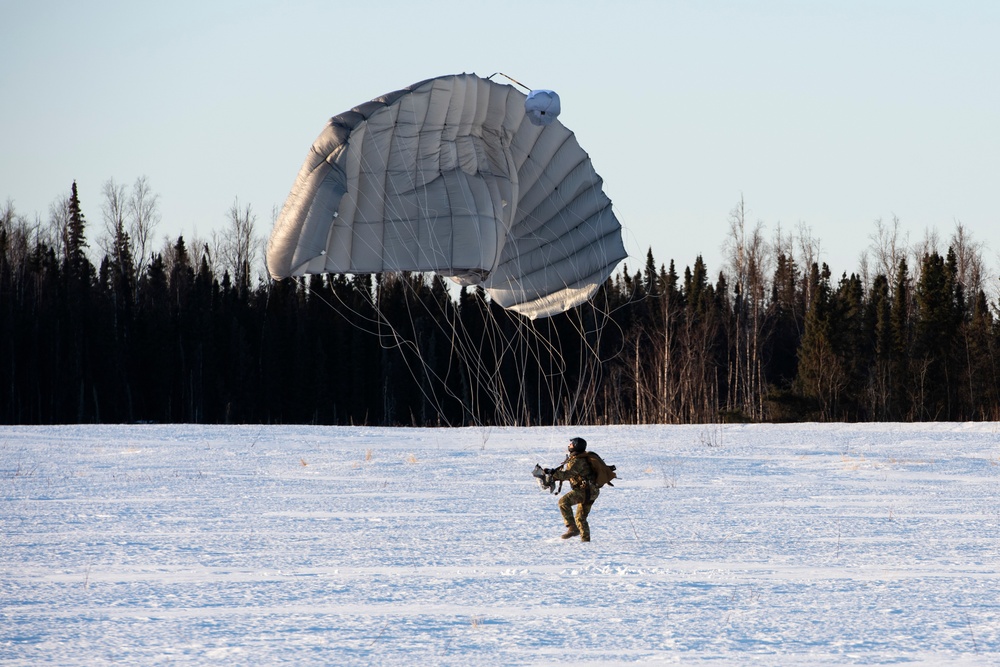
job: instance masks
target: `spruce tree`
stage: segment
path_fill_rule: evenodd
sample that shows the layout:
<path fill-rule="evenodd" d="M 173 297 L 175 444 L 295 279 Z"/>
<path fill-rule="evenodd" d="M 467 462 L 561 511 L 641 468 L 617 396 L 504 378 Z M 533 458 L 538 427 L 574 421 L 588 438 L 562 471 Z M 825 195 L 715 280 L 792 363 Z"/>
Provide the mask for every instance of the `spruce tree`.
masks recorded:
<path fill-rule="evenodd" d="M 834 331 L 831 308 L 830 273 L 828 266 L 824 264 L 821 271 L 815 262 L 811 268 L 809 281 L 812 298 L 805 320 L 805 325 L 799 357 L 798 374 L 796 382 L 799 392 L 806 398 L 814 402 L 820 419 L 825 421 L 837 418 L 841 394 L 847 384 L 847 375 L 841 358 L 837 355 L 833 339 Z"/>
<path fill-rule="evenodd" d="M 906 258 L 900 260 L 897 267 L 890 321 L 891 346 L 890 359 L 890 402 L 892 419 L 897 421 L 912 419 L 913 398 L 911 394 L 911 368 L 910 357 L 911 351 L 910 280 Z"/>
<path fill-rule="evenodd" d="M 954 272 L 936 251 L 924 257 L 919 278 L 915 290 L 916 306 L 912 359 L 915 365 L 914 388 L 918 418 L 933 420 L 951 419 L 955 408 L 953 378 L 955 369 L 953 365 L 954 346 L 960 319 L 960 311 L 956 303 L 956 292 Z"/>
<path fill-rule="evenodd" d="M 892 305 L 888 280 L 884 274 L 879 274 L 873 282 L 867 303 L 866 329 L 869 333 L 872 352 L 867 390 L 868 418 L 879 421 L 891 419 L 890 403 L 891 385 L 892 343 Z"/>
<path fill-rule="evenodd" d="M 866 388 L 872 353 L 871 337 L 866 328 L 864 291 L 860 278 L 856 273 L 849 277 L 843 276 L 836 292 L 832 297 L 831 328 L 831 341 L 840 365 L 846 375 L 844 390 L 842 395 L 840 417 L 851 420 L 861 419 L 864 402 L 863 397 Z"/>

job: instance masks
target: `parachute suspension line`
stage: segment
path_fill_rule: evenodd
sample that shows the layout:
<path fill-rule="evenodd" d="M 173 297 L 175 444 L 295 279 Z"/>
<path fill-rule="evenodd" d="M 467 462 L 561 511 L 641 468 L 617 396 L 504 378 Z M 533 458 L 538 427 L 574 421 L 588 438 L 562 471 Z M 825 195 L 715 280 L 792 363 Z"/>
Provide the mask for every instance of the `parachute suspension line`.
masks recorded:
<path fill-rule="evenodd" d="M 494 378 L 495 384 L 493 390 L 497 397 L 497 404 L 501 415 L 510 425 L 531 425 L 531 413 L 525 400 L 527 360 L 527 354 L 518 354 L 520 347 L 518 343 L 525 320 L 524 316 L 501 309 L 489 307 L 487 311 L 490 316 L 492 324 L 490 328 L 496 338 L 491 345 L 497 364 Z M 517 383 L 517 387 L 512 390 L 505 384 L 503 370 L 506 359 L 510 359 L 510 363 L 513 367 L 513 378 Z M 506 319 L 500 321 L 499 316 Z"/>
<path fill-rule="evenodd" d="M 339 304 L 340 308 L 315 289 L 309 289 L 310 296 L 321 301 L 358 329 L 378 338 L 382 350 L 399 350 L 403 362 L 421 394 L 444 424 L 453 425 L 439 390 L 461 407 L 464 423 L 479 426 L 494 423 L 509 425 L 543 423 L 544 411 L 541 404 L 531 405 L 529 393 L 535 393 L 535 401 L 548 399 L 551 423 L 597 422 L 595 386 L 600 367 L 600 337 L 609 315 L 592 304 L 578 307 L 557 318 L 548 318 L 543 322 L 494 308 L 479 292 L 469 295 L 466 307 L 476 303 L 484 334 L 477 347 L 475 334 L 468 329 L 446 293 L 444 309 L 434 310 L 426 296 L 417 288 L 424 283 L 412 274 L 386 274 L 373 285 L 377 293 L 367 293 L 352 281 L 352 289 L 365 299 L 377 317 L 373 319 L 346 302 L 330 277 L 324 278 L 330 296 Z M 381 305 L 393 285 L 400 286 L 407 296 L 404 302 L 409 322 L 419 321 L 421 315 L 412 309 L 419 306 L 448 339 L 468 381 L 464 394 L 456 393 L 447 382 L 453 364 L 450 357 L 442 377 L 432 360 L 425 359 L 424 346 L 414 330 L 401 331 Z M 567 321 L 579 341 L 579 376 L 574 384 L 567 377 L 566 343 L 560 334 L 557 319 Z M 508 387 L 504 375 L 505 359 L 512 360 L 519 387 Z M 529 392 L 526 378 L 530 362 L 538 368 L 535 392 Z M 588 325 L 586 313 L 592 307 L 595 314 Z M 421 377 L 432 380 L 436 385 L 420 381 Z M 497 316 L 506 318 L 507 326 Z M 416 368 L 411 354 L 419 364 Z"/>
<path fill-rule="evenodd" d="M 367 322 L 377 326 L 377 321 L 370 318 L 343 301 L 332 286 L 329 291 L 331 296 L 335 298 L 340 305 L 354 317 L 352 318 L 348 317 L 332 303 L 319 292 L 310 288 L 300 276 L 293 276 L 291 277 L 296 283 L 298 288 L 308 292 L 309 298 L 315 298 L 331 309 L 351 325 L 367 334 L 376 335 L 377 331 L 373 329 L 367 330 L 360 327 L 359 322 Z M 326 279 L 329 286 L 330 281 Z M 352 288 L 357 291 L 356 287 Z"/>
<path fill-rule="evenodd" d="M 503 352 L 496 353 L 499 347 L 495 337 L 499 331 L 494 319 L 492 309 L 487 301 L 479 301 L 479 293 L 471 299 L 476 299 L 478 313 L 484 316 L 482 323 L 483 333 L 488 339 L 481 338 L 477 349 L 474 336 L 467 328 L 457 310 L 451 320 L 451 339 L 455 344 L 452 350 L 460 364 L 460 373 L 468 382 L 465 396 L 460 396 L 449 389 L 444 379 L 440 379 L 448 394 L 463 406 L 463 411 L 475 425 L 484 425 L 484 422 L 506 424 L 516 423 L 504 397 L 507 393 L 502 377 L 502 366 Z M 491 370 L 487 363 L 490 359 L 486 358 L 489 351 L 498 363 Z M 424 304 L 423 299 L 415 299 L 416 304 Z M 432 315 L 430 321 L 443 322 Z M 486 349 L 481 348 L 484 342 L 490 343 Z M 488 407 L 492 408 L 489 415 L 483 409 Z M 440 323 L 440 327 L 444 328 L 446 323 Z M 482 402 L 488 398 L 488 405 Z"/>
<path fill-rule="evenodd" d="M 448 317 L 440 319 L 431 314 L 430 320 L 438 324 L 445 334 L 449 334 L 452 345 L 451 351 L 461 366 L 460 372 L 469 382 L 468 392 L 464 399 L 449 388 L 442 378 L 442 385 L 451 397 L 461 404 L 472 419 L 475 425 L 483 425 L 483 420 L 496 421 L 496 415 L 491 417 L 482 413 L 479 394 L 485 388 L 493 404 L 500 407 L 500 423 L 505 424 L 511 423 L 509 417 L 502 408 L 502 389 L 496 392 L 496 379 L 500 369 L 499 364 L 492 373 L 484 362 L 482 351 L 475 349 L 473 336 L 468 332 L 457 308 L 449 300 Z M 484 321 L 484 333 L 492 336 L 496 327 Z M 489 304 L 483 300 L 481 312 L 490 313 Z M 423 300 L 417 298 L 416 303 L 425 304 Z M 453 358 L 449 355 L 449 369 Z"/>
<path fill-rule="evenodd" d="M 354 287 L 355 292 L 364 297 L 373 310 L 380 317 L 373 319 L 349 305 L 343 300 L 334 287 L 331 279 L 327 278 L 326 282 L 331 296 L 341 305 L 340 310 L 316 290 L 309 290 L 310 298 L 315 298 L 329 307 L 347 322 L 361 331 L 378 339 L 382 350 L 398 349 L 405 365 L 415 380 L 418 377 L 410 364 L 406 349 L 414 349 L 419 357 L 419 348 L 415 341 L 407 340 L 395 327 L 383 313 L 374 295 L 362 291 Z M 418 388 L 427 400 L 434 405 L 440 420 L 451 426 L 435 395 L 427 392 L 428 387 L 418 382 Z M 373 326 L 370 330 L 360 325 L 366 322 Z M 385 343 L 387 339 L 393 341 L 392 346 Z M 301 287 L 303 283 L 296 277 L 296 281 Z M 425 366 L 425 371 L 431 371 L 431 368 Z M 383 334 L 383 328 L 389 331 Z"/>
<path fill-rule="evenodd" d="M 581 421 L 595 422 L 601 417 L 597 412 L 597 387 L 603 367 L 601 358 L 603 330 L 608 323 L 615 323 L 606 305 L 600 308 L 594 298 L 588 302 L 546 321 L 547 336 L 538 330 L 539 324 L 536 320 L 519 329 L 524 335 L 523 347 L 536 361 L 540 370 L 538 381 L 540 393 L 548 393 L 553 422 L 573 423 Z M 557 197 L 566 205 L 566 199 L 544 172 L 539 170 L 531 174 L 536 181 L 547 184 L 552 197 Z M 566 372 L 571 366 L 564 353 L 576 349 L 576 368 L 579 374 L 573 378 Z M 572 341 L 564 339 L 561 331 L 567 327 L 575 334 Z M 599 299 L 605 292 L 602 284 L 594 296 Z M 587 220 L 582 216 L 577 216 L 577 224 L 584 224 Z M 600 190 L 595 182 L 589 187 Z"/>
<path fill-rule="evenodd" d="M 390 325 L 390 330 L 394 338 L 402 350 L 409 346 L 423 367 L 424 373 L 417 375 L 408 357 L 404 352 L 400 355 L 410 374 L 423 396 L 433 407 L 439 419 L 451 426 L 447 418 L 444 407 L 439 399 L 433 384 L 427 381 L 428 377 L 432 377 L 444 386 L 446 386 L 442 378 L 437 375 L 432 364 L 425 360 L 424 353 L 424 347 L 421 342 L 411 308 L 411 299 L 404 297 L 403 302 L 406 308 L 412 333 L 412 341 L 403 339 L 396 328 Z M 400 277 L 404 291 L 408 289 L 418 302 L 423 302 L 419 293 L 410 284 L 411 276 L 404 272 Z M 433 344 L 433 339 L 424 343 L 429 346 Z M 426 416 L 422 414 L 422 421 L 426 421 Z M 419 281 L 424 282 L 422 276 Z"/>
<path fill-rule="evenodd" d="M 387 273 L 375 284 L 376 294 L 356 290 L 378 317 L 374 320 L 346 303 L 332 284 L 332 279 L 326 279 L 330 294 L 342 307 L 337 307 L 316 290 L 309 290 L 311 297 L 320 300 L 351 324 L 367 334 L 377 337 L 383 350 L 398 350 L 407 369 L 422 395 L 434 409 L 442 422 L 452 425 L 442 399 L 434 385 L 422 380 L 430 379 L 462 408 L 463 422 L 479 426 L 484 425 L 484 419 L 505 424 L 516 423 L 513 412 L 504 399 L 506 388 L 499 373 L 500 365 L 493 371 L 488 370 L 480 351 L 472 347 L 473 337 L 457 316 L 450 300 L 444 310 L 432 310 L 418 287 L 422 282 L 409 273 Z M 408 329 L 412 337 L 399 328 L 382 305 L 387 293 L 394 286 L 399 287 L 405 294 L 403 301 L 407 310 L 407 320 L 412 323 L 422 319 L 413 309 L 414 305 L 420 305 L 429 316 L 423 321 L 433 322 L 453 344 L 453 349 L 466 371 L 472 375 L 467 397 L 460 395 L 449 388 L 448 376 L 453 362 L 449 356 L 444 378 L 439 374 L 433 363 L 425 358 L 424 347 L 415 329 Z M 499 328 L 488 302 L 482 300 L 483 328 L 491 342 L 490 349 L 499 352 L 496 356 L 500 361 L 506 354 L 496 338 Z M 483 389 L 492 401 L 494 416 L 482 414 L 479 394 Z M 421 367 L 414 367 L 413 355 Z"/>
<path fill-rule="evenodd" d="M 596 300 L 606 295 L 603 284 L 590 304 L 594 327 L 587 332 L 585 323 L 581 321 L 581 339 L 586 345 L 581 347 L 581 358 L 585 350 L 589 352 L 587 369 L 589 380 L 588 386 L 590 390 L 587 396 L 582 397 L 592 417 L 591 422 L 605 421 L 607 406 L 603 415 L 597 414 L 598 400 L 598 388 L 603 385 L 602 378 L 605 362 L 602 355 L 604 331 L 609 322 L 614 323 L 606 309 L 601 307 Z M 582 358 L 580 367 L 584 367 Z"/>
<path fill-rule="evenodd" d="M 453 343 L 452 351 L 460 365 L 459 373 L 465 382 L 463 396 L 449 388 L 446 378 L 437 377 L 445 392 L 463 407 L 463 413 L 477 426 L 489 424 L 514 425 L 525 422 L 518 412 L 518 404 L 510 404 L 510 397 L 514 395 L 504 381 L 504 368 L 511 353 L 512 341 L 504 335 L 504 327 L 497 317 L 497 309 L 477 290 L 454 310 L 449 323 L 429 312 L 425 299 L 416 298 L 409 302 L 424 306 L 430 315 L 430 321 L 436 323 Z M 470 324 L 480 324 L 482 336 L 477 337 L 466 325 L 466 318 L 471 318 Z M 426 373 L 432 373 L 432 367 L 421 358 Z M 409 283 L 406 288 L 413 289 L 416 283 Z M 514 316 L 503 310 L 504 317 Z M 468 312 L 464 309 L 471 307 L 475 310 Z M 411 310 L 410 318 L 416 317 Z"/>
<path fill-rule="evenodd" d="M 522 351 L 517 361 L 522 380 L 519 398 L 519 407 L 526 415 L 531 414 L 531 408 L 528 404 L 527 383 L 528 364 L 533 361 L 536 368 L 535 391 L 535 411 L 540 417 L 543 413 L 542 408 L 542 399 L 548 399 L 548 407 L 553 423 L 557 423 L 559 385 L 554 385 L 552 379 L 562 377 L 562 373 L 558 372 L 563 367 L 557 346 L 553 346 L 552 341 L 546 338 L 540 330 L 541 325 L 538 321 L 518 319 L 515 323 L 515 330 L 519 343 L 518 348 Z M 552 321 L 546 320 L 544 324 L 546 329 L 552 331 Z M 552 367 L 554 362 L 558 370 L 554 371 Z"/>
<path fill-rule="evenodd" d="M 559 316 L 545 320 L 544 325 L 538 321 L 528 321 L 524 328 L 524 346 L 538 364 L 539 370 L 538 382 L 539 398 L 547 394 L 553 422 L 567 424 L 596 421 L 593 387 L 596 376 L 594 368 L 600 364 L 599 345 L 588 341 L 588 329 L 585 323 L 587 306 L 581 305 Z M 577 347 L 577 376 L 571 376 L 568 371 L 573 367 L 565 354 L 573 347 Z M 573 340 L 566 341 L 559 329 L 566 325 L 575 335 Z M 539 331 L 539 326 L 545 326 L 546 332 Z"/>
<path fill-rule="evenodd" d="M 489 300 L 481 299 L 478 291 L 456 309 L 450 300 L 451 312 L 442 317 L 428 308 L 427 301 L 417 296 L 406 303 L 422 306 L 427 313 L 429 321 L 437 325 L 452 343 L 452 351 L 460 365 L 459 374 L 467 383 L 464 394 L 460 395 L 450 388 L 446 379 L 436 375 L 431 364 L 418 355 L 426 373 L 435 376 L 448 396 L 462 406 L 464 415 L 475 425 L 482 426 L 489 422 L 504 425 L 518 424 L 518 419 L 514 407 L 509 404 L 510 393 L 504 382 L 503 373 L 504 360 L 510 347 L 510 342 L 505 340 Z M 477 342 L 475 335 L 467 327 L 462 314 L 462 308 L 473 306 L 476 310 L 471 316 L 481 323 L 483 336 Z M 405 289 L 414 290 L 416 283 L 404 283 Z M 419 315 L 409 310 L 409 317 L 414 321 Z M 489 361 L 497 362 L 490 367 Z M 451 357 L 447 368 L 451 368 Z"/>
<path fill-rule="evenodd" d="M 420 364 L 423 374 L 418 374 L 409 359 L 404 356 L 404 361 L 415 383 L 419 385 L 422 393 L 433 405 L 440 419 L 450 425 L 445 407 L 436 392 L 429 394 L 427 384 L 422 381 L 428 377 L 433 378 L 447 395 L 456 400 L 464 415 L 463 422 L 469 420 L 479 426 L 479 419 L 462 398 L 449 389 L 447 378 L 439 375 L 431 361 L 426 359 L 417 336 L 416 328 L 412 328 L 413 340 L 409 340 L 403 336 L 380 306 L 376 305 L 376 311 L 379 315 L 383 324 L 388 327 L 398 347 L 411 350 Z M 455 319 L 446 311 L 431 311 L 426 301 L 417 290 L 415 281 L 411 281 L 407 274 L 394 274 L 389 279 L 398 281 L 407 295 L 403 301 L 406 306 L 408 318 L 411 324 L 417 321 L 411 308 L 414 303 L 421 305 L 430 316 L 426 319 L 437 325 L 448 336 L 454 330 L 454 326 L 445 328 L 449 321 L 454 324 Z M 452 366 L 449 357 L 448 370 Z"/>

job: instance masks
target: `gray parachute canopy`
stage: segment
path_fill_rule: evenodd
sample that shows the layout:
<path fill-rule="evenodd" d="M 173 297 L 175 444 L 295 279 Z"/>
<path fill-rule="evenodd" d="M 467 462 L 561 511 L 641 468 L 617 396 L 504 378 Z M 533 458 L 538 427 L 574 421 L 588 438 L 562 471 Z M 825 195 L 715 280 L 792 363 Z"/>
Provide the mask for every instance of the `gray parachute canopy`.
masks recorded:
<path fill-rule="evenodd" d="M 574 134 L 555 118 L 540 126 L 528 120 L 525 108 L 526 96 L 513 87 L 467 73 L 430 79 L 386 95 L 332 118 L 314 143 L 274 227 L 267 250 L 267 265 L 274 279 L 317 273 L 375 273 L 389 271 L 433 271 L 466 285 L 481 283 L 496 303 L 532 318 L 551 316 L 587 301 L 625 256 L 620 225 L 586 152 L 578 144 Z"/>

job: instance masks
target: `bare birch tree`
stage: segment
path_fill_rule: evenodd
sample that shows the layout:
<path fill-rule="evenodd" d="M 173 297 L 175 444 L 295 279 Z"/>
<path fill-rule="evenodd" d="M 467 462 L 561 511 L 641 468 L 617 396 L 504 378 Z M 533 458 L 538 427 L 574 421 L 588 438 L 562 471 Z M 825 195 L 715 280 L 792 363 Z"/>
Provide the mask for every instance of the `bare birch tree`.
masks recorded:
<path fill-rule="evenodd" d="M 822 248 L 820 239 L 814 236 L 811 228 L 804 222 L 799 221 L 798 228 L 797 244 L 799 250 L 797 262 L 803 269 L 801 276 L 801 285 L 804 303 L 809 304 L 813 297 L 808 268 L 814 264 L 819 265 Z"/>
<path fill-rule="evenodd" d="M 56 248 L 60 260 L 67 256 L 70 243 L 69 233 L 70 213 L 70 198 L 66 196 L 59 196 L 51 203 L 49 209 L 49 236 Z"/>
<path fill-rule="evenodd" d="M 914 244 L 911 250 L 911 263 L 914 267 L 912 271 L 912 277 L 915 282 L 919 281 L 922 271 L 925 259 L 935 253 L 942 255 L 940 235 L 936 228 L 924 229 L 924 235 L 922 239 Z"/>
<path fill-rule="evenodd" d="M 727 403 L 729 409 L 740 410 L 753 419 L 761 419 L 763 412 L 763 399 L 765 391 L 763 379 L 762 348 L 764 340 L 763 325 L 767 291 L 766 278 L 770 256 L 764 236 L 763 223 L 759 221 L 748 230 L 745 202 L 743 196 L 729 215 L 730 231 L 725 245 L 735 294 L 733 306 L 733 327 L 731 341 L 734 357 L 730 364 L 730 391 Z"/>
<path fill-rule="evenodd" d="M 141 176 L 136 179 L 127 203 L 129 218 L 127 230 L 132 243 L 133 256 L 136 264 L 136 275 L 141 275 L 151 259 L 153 236 L 156 227 L 161 219 L 159 208 L 159 195 L 152 192 L 146 176 Z"/>
<path fill-rule="evenodd" d="M 42 226 L 36 217 L 36 222 L 33 228 L 25 218 L 16 211 L 13 200 L 9 198 L 0 214 L 0 233 L 5 235 L 6 257 L 0 257 L 0 261 L 6 260 L 17 274 L 24 270 L 29 259 L 31 247 L 39 242 Z"/>
<path fill-rule="evenodd" d="M 871 242 L 869 248 L 872 254 L 873 268 L 876 275 L 884 275 L 887 279 L 890 286 L 895 286 L 897 282 L 897 271 L 900 261 L 906 257 L 907 236 L 901 231 L 899 218 L 894 215 L 891 224 L 887 224 L 880 218 L 875 221 L 875 232 L 869 236 Z"/>
<path fill-rule="evenodd" d="M 110 179 L 103 184 L 101 192 L 102 196 L 101 211 L 104 225 L 102 232 L 97 241 L 99 247 L 106 256 L 114 256 L 116 241 L 126 230 L 128 214 L 127 208 L 128 204 L 127 187 L 121 184 L 115 183 L 114 179 Z"/>
<path fill-rule="evenodd" d="M 228 212 L 229 228 L 223 237 L 215 236 L 216 260 L 230 274 L 234 286 L 240 289 L 249 289 L 252 269 L 256 262 L 260 246 L 254 235 L 256 216 L 253 212 L 250 203 L 242 208 L 237 197 Z"/>
<path fill-rule="evenodd" d="M 959 220 L 948 244 L 956 255 L 957 263 L 957 280 L 962 286 L 968 299 L 973 299 L 978 292 L 983 289 L 983 279 L 985 272 L 983 257 L 984 243 L 973 239 L 972 235 Z"/>
<path fill-rule="evenodd" d="M 97 241 L 101 251 L 107 256 L 120 260 L 125 249 L 135 265 L 127 268 L 134 271 L 136 276 L 142 275 L 149 263 L 152 253 L 152 235 L 161 218 L 159 211 L 159 196 L 151 191 L 147 177 L 142 176 L 137 178 L 132 188 L 109 179 L 102 187 L 102 200 L 101 210 L 104 224 L 103 233 Z"/>

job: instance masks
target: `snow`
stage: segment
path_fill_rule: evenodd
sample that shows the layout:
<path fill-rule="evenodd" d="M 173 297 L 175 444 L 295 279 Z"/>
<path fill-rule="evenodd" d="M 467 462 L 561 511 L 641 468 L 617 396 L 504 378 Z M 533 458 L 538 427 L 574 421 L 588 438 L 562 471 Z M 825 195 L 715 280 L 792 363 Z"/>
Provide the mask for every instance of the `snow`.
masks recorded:
<path fill-rule="evenodd" d="M 16 665 L 181 664 L 275 665 L 698 665 L 997 664 L 1000 660 L 1000 590 L 997 535 L 1000 522 L 1000 424 L 770 425 L 428 429 L 176 425 L 0 427 L 0 663 Z M 531 467 L 559 464 L 570 436 L 587 437 L 591 448 L 617 467 L 621 479 L 602 492 L 591 515 L 592 543 L 564 540 L 555 498 L 538 488 Z"/>

